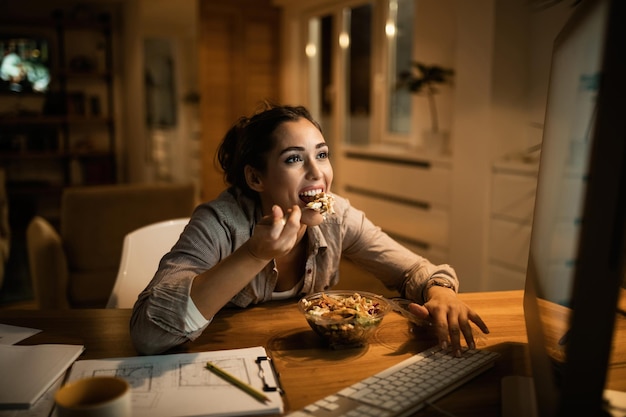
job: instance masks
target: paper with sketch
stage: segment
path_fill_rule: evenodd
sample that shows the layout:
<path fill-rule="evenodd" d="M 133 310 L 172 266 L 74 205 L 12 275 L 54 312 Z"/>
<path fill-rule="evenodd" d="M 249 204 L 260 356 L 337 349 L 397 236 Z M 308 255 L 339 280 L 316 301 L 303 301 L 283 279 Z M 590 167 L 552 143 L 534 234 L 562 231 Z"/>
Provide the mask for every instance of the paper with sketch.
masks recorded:
<path fill-rule="evenodd" d="M 268 414 L 278 414 L 283 412 L 283 402 L 279 392 L 263 392 L 270 398 L 270 402 L 261 402 L 239 388 L 227 382 L 206 368 L 206 363 L 210 361 L 258 390 L 263 391 L 263 380 L 257 358 L 267 356 L 264 347 L 192 353 L 133 357 L 96 360 L 84 360 L 75 362 L 69 374 L 69 381 L 85 377 L 104 375 L 115 375 L 126 379 L 132 387 L 133 417 L 233 416 Z"/>
<path fill-rule="evenodd" d="M 84 347 L 80 345 L 43 344 L 26 346 L 6 345 L 0 345 L 0 400 L 0 408 L 6 409 L 25 408 L 30 408 L 55 381 L 64 373 L 83 351 Z"/>
<path fill-rule="evenodd" d="M 31 336 L 42 331 L 38 329 L 27 328 L 3 324 L 0 323 L 0 344 L 7 345 L 12 345 Z"/>

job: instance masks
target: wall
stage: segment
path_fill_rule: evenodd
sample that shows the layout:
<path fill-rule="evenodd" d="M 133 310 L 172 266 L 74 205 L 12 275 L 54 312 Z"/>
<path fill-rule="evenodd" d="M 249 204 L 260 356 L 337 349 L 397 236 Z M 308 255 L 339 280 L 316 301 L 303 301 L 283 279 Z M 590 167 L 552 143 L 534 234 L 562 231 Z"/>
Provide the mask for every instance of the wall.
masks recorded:
<path fill-rule="evenodd" d="M 198 62 L 197 58 L 198 44 L 197 25 L 198 19 L 197 0 L 126 0 L 124 4 L 125 23 L 123 36 L 124 43 L 126 91 L 123 106 L 127 111 L 128 119 L 125 127 L 127 151 L 125 155 L 126 177 L 127 182 L 159 181 L 194 182 L 200 187 L 199 158 L 199 143 L 200 127 L 198 111 Z M 145 44 L 147 40 L 156 41 L 169 46 L 173 66 L 174 100 L 171 104 L 175 110 L 175 124 L 163 126 L 146 126 L 146 102 L 145 75 L 146 55 Z"/>
<path fill-rule="evenodd" d="M 451 235 L 450 262 L 463 278 L 463 289 L 467 291 L 492 290 L 490 283 L 506 278 L 497 276 L 488 267 L 491 249 L 489 241 L 490 237 L 494 165 L 498 161 L 512 154 L 522 154 L 531 146 L 540 143 L 550 64 L 550 53 L 553 40 L 569 13 L 569 1 L 547 10 L 539 11 L 530 10 L 526 0 L 485 0 L 469 2 L 457 0 L 456 7 L 458 29 L 457 36 L 457 77 L 455 81 L 454 136 L 452 195 L 450 230 Z M 510 242 L 516 242 L 516 238 L 510 235 Z M 525 260 L 520 259 L 519 264 L 525 264 Z M 528 255 L 520 252 L 519 257 Z"/>
<path fill-rule="evenodd" d="M 487 258 L 487 224 L 489 181 L 489 165 L 492 158 L 492 143 L 493 139 L 491 94 L 492 90 L 492 67 L 488 64 L 494 61 L 493 41 L 494 37 L 494 15 L 493 2 L 489 0 L 480 0 L 471 2 L 456 1 L 457 22 L 456 69 L 454 100 L 454 121 L 452 129 L 453 142 L 452 167 L 452 190 L 450 218 L 450 262 L 462 278 L 463 291 L 474 291 L 482 289 L 481 283 Z"/>

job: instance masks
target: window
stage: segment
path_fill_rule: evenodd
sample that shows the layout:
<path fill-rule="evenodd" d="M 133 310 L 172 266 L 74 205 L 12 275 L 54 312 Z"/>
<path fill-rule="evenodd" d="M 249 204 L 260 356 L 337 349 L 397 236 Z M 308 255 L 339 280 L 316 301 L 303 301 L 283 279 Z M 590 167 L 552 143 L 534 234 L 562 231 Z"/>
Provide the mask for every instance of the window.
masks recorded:
<path fill-rule="evenodd" d="M 345 1 L 319 12 L 312 12 L 307 19 L 307 30 L 305 52 L 308 69 L 308 105 L 314 114 L 321 122 L 327 139 L 340 138 L 343 144 L 360 145 L 383 143 L 409 143 L 412 115 L 412 97 L 408 91 L 396 88 L 398 73 L 410 69 L 413 46 L 413 36 L 414 0 L 376 0 L 369 2 L 357 3 Z"/>
<path fill-rule="evenodd" d="M 348 7 L 341 5 L 334 6 L 331 11 L 314 15 L 308 19 L 307 26 L 308 30 L 305 50 L 308 68 L 308 106 L 321 123 L 327 140 L 332 143 L 334 137 L 340 137 L 343 144 L 370 144 L 370 132 L 372 128 L 372 62 L 374 58 L 373 45 L 373 21 L 374 7 L 371 2 Z"/>

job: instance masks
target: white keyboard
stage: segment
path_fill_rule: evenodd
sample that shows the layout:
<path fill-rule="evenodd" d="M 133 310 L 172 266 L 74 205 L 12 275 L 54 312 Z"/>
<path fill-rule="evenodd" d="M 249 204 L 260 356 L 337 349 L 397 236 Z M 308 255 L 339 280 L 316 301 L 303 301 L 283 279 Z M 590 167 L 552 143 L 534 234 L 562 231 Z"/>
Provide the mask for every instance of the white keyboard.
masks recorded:
<path fill-rule="evenodd" d="M 413 356 L 372 376 L 289 414 L 288 417 L 367 417 L 391 417 L 408 416 L 422 408 L 428 403 L 436 400 L 493 366 L 498 354 L 487 350 L 465 350 L 460 357 L 456 357 L 438 347 L 434 347 Z"/>

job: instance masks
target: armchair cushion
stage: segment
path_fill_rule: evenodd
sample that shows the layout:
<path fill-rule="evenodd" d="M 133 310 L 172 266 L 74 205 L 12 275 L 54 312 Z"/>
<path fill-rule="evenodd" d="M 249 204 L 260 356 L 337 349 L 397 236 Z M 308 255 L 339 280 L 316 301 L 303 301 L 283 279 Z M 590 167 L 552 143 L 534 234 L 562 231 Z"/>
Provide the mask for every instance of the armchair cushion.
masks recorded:
<path fill-rule="evenodd" d="M 113 287 L 120 263 L 123 240 L 126 234 L 143 226 L 160 221 L 190 216 L 195 206 L 195 190 L 192 184 L 154 183 L 152 184 L 125 184 L 94 186 L 71 187 L 64 190 L 61 202 L 60 221 L 60 236 L 67 265 L 67 280 L 65 284 L 52 276 L 41 277 L 37 276 L 32 270 L 33 280 L 55 280 L 57 285 L 64 286 L 68 305 L 77 308 L 105 307 Z"/>

